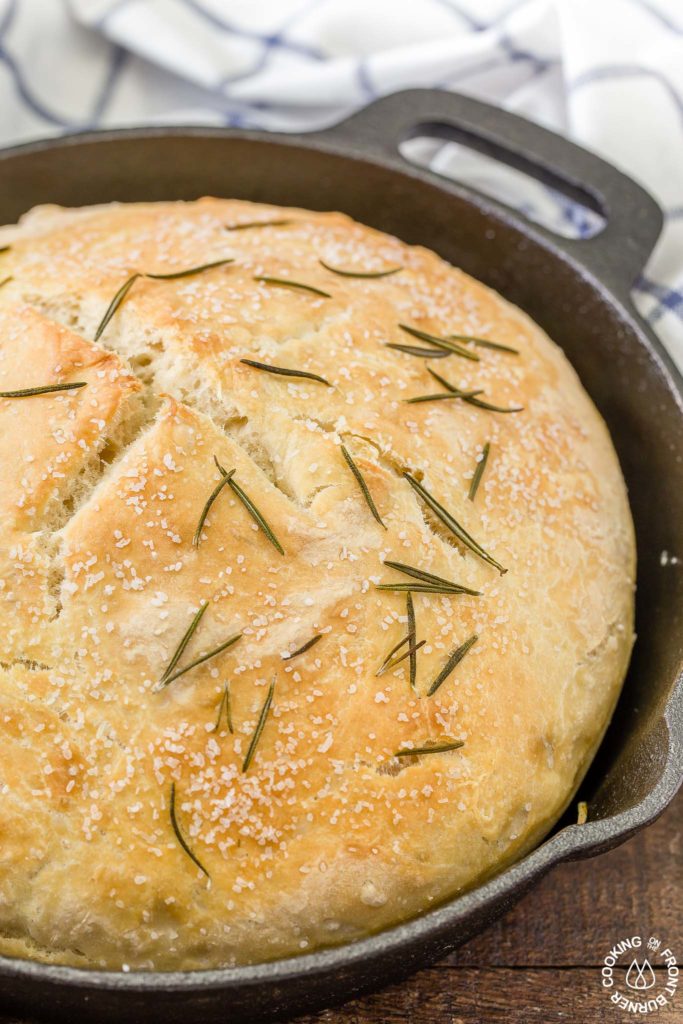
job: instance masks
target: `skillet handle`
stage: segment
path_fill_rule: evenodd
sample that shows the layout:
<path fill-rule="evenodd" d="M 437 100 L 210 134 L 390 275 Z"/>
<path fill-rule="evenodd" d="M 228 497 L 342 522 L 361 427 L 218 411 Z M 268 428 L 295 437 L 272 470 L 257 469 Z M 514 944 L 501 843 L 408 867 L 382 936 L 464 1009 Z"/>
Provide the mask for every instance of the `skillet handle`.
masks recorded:
<path fill-rule="evenodd" d="M 606 282 L 625 294 L 644 266 L 660 234 L 663 218 L 658 204 L 640 185 L 605 161 L 573 143 L 521 117 L 463 95 L 428 89 L 414 89 L 391 94 L 374 102 L 323 134 L 345 142 L 348 148 L 396 158 L 401 143 L 422 134 L 465 145 L 533 177 L 605 218 L 605 225 L 598 235 L 586 240 L 564 239 L 534 223 L 533 229 L 552 239 L 554 244 L 574 256 Z M 481 201 L 508 220 L 526 220 L 523 214 L 486 195 Z M 419 174 L 443 184 L 444 178 L 432 171 L 421 168 Z"/>

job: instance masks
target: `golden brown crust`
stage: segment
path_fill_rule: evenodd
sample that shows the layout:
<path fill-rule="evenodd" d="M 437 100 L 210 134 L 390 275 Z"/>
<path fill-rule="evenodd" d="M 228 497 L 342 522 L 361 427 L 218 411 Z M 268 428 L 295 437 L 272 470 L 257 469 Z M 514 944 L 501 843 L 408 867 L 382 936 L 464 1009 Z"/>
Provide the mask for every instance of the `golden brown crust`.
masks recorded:
<path fill-rule="evenodd" d="M 524 314 L 435 255 L 333 215 L 208 199 L 192 203 L 35 210 L 16 227 L 3 229 L 0 275 L 13 277 L 0 291 L 0 390 L 82 380 L 82 389 L 37 397 L 0 399 L 1 624 L 0 727 L 4 751 L 0 808 L 0 925 L 6 952 L 80 965 L 168 969 L 251 962 L 351 939 L 415 913 L 497 870 L 536 843 L 569 801 L 609 720 L 632 645 L 634 542 L 625 489 L 607 430 L 562 354 Z M 411 691 L 407 660 L 379 677 L 376 670 L 407 631 L 406 594 L 375 589 L 380 582 L 407 583 L 385 560 L 411 564 L 481 592 L 481 597 L 415 594 L 418 687 Z M 519 349 L 519 355 L 471 347 L 478 363 L 454 355 L 431 362 L 386 347 L 388 343 L 425 345 L 400 329 L 400 322 L 437 335 L 474 334 Z M 403 475 L 408 469 L 509 572 L 503 576 L 450 535 L 421 502 Z M 458 400 L 406 405 L 405 398 L 443 390 L 426 372 L 429 364 L 459 389 L 483 388 L 485 400 L 525 411 L 503 416 Z M 235 645 L 163 687 L 161 676 L 196 611 L 208 604 L 179 668 L 242 632 Z M 132 274 L 169 273 L 228 258 L 236 262 L 172 281 L 138 277 L 96 344 L 92 340 L 112 296 Z M 221 490 L 194 545 L 200 513 L 220 479 L 216 458 L 264 515 L 284 554 L 280 553 L 228 484 Z M 452 651 L 475 632 L 480 639 L 432 697 L 426 693 Z M 330 384 L 275 375 L 241 363 L 244 358 L 321 375 Z M 249 769 L 242 766 L 272 679 L 274 698 Z M 377 279 L 346 278 L 323 268 L 319 259 L 339 268 L 375 271 L 400 266 L 400 273 Z M 340 448 L 343 443 L 362 474 L 386 529 L 376 521 Z M 461 749 L 418 757 L 394 757 L 406 747 L 457 741 Z M 474 503 L 466 495 L 485 442 L 492 451 Z M 182 849 L 170 822 L 172 782 L 179 829 L 211 881 Z M 226 224 L 285 217 L 281 226 L 227 232 Z M 234 733 L 217 715 L 228 682 Z M 259 281 L 264 276 L 304 283 L 330 295 Z M 322 640 L 290 662 L 286 657 L 318 634 Z"/>

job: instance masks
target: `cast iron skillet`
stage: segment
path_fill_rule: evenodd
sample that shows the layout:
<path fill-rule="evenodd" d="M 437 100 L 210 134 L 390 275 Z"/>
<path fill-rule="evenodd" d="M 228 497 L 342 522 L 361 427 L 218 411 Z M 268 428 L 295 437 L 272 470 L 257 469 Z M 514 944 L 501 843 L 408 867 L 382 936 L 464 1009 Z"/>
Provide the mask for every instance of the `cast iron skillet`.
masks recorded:
<path fill-rule="evenodd" d="M 182 974 L 124 974 L 75 970 L 0 957 L 0 998 L 6 1007 L 52 1019 L 173 1022 L 256 1021 L 312 1010 L 398 978 L 455 948 L 498 917 L 550 868 L 562 860 L 591 856 L 613 847 L 654 819 L 672 798 L 681 779 L 683 732 L 683 567 L 659 564 L 662 550 L 683 557 L 683 390 L 673 365 L 632 306 L 628 290 L 659 236 L 662 214 L 642 188 L 600 159 L 526 121 L 465 97 L 430 91 L 409 91 L 382 99 L 331 130 L 300 136 L 201 128 L 148 129 L 99 133 L 18 147 L 0 154 L 0 222 L 11 222 L 36 203 L 79 205 L 111 201 L 189 199 L 210 194 L 325 210 L 339 209 L 364 222 L 435 250 L 525 309 L 564 348 L 611 430 L 629 488 L 639 550 L 638 641 L 619 708 L 581 793 L 590 801 L 590 822 L 582 827 L 568 822 L 528 856 L 481 887 L 403 925 L 354 944 L 265 965 Z M 420 132 L 458 141 L 524 170 L 604 216 L 607 227 L 591 241 L 563 241 L 491 199 L 404 162 L 397 145 Z"/>

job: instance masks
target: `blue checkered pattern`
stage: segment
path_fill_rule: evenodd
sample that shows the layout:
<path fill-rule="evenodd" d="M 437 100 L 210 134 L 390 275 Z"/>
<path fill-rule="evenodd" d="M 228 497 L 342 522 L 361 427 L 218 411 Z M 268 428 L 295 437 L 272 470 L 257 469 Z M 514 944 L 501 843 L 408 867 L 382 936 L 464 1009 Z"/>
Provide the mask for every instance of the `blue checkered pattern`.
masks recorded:
<path fill-rule="evenodd" d="M 658 198 L 667 218 L 663 239 L 652 262 L 636 283 L 633 299 L 683 365 L 683 4 L 678 0 L 46 0 L 0 0 L 0 142 L 101 127 L 145 123 L 189 122 L 283 130 L 303 130 L 327 125 L 387 92 L 413 86 L 431 86 L 468 92 L 505 106 L 577 138 L 638 177 Z M 454 145 L 416 142 L 409 154 L 438 170 L 504 196 L 525 213 L 580 239 L 596 231 L 595 217 L 558 194 L 528 184 L 516 190 L 515 182 Z"/>

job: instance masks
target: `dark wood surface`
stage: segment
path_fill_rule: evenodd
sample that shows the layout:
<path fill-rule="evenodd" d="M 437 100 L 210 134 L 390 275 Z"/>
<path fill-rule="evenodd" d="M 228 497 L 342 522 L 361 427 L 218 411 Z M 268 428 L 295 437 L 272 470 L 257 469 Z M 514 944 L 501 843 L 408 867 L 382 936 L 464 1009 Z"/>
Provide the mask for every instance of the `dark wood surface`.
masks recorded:
<path fill-rule="evenodd" d="M 676 954 L 679 963 L 683 962 L 683 792 L 655 824 L 619 848 L 594 859 L 561 865 L 498 923 L 445 960 L 417 974 L 404 983 L 319 1014 L 298 1018 L 295 1024 L 504 1024 L 614 1024 L 643 1021 L 683 1024 L 683 973 L 674 1005 L 646 1016 L 634 1015 L 613 1006 L 600 983 L 601 960 L 619 939 L 638 933 L 659 936 Z"/>
<path fill-rule="evenodd" d="M 320 1013 L 299 1018 L 291 1024 L 552 1024 L 615 1024 L 643 1021 L 683 1024 L 683 973 L 675 1005 L 647 1016 L 634 1016 L 613 1006 L 600 985 L 600 961 L 619 939 L 637 933 L 659 936 L 683 962 L 683 792 L 657 823 L 619 848 L 599 858 L 561 865 L 496 925 L 445 960 L 417 974 L 401 985 L 380 989 L 377 993 Z M 28 1021 L 0 1014 L 0 1024 L 34 1024 Z"/>

